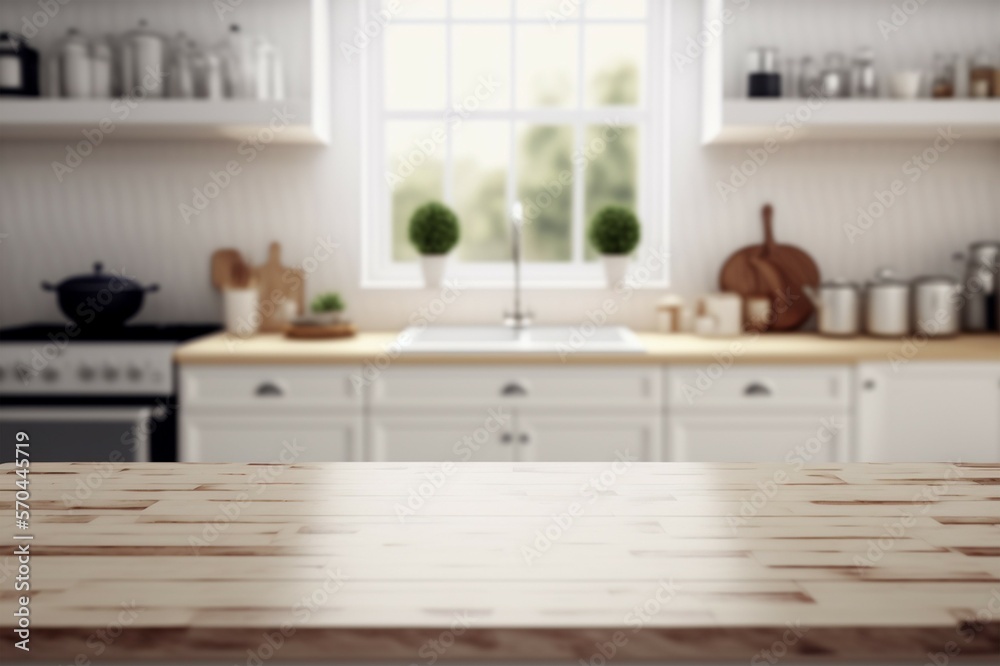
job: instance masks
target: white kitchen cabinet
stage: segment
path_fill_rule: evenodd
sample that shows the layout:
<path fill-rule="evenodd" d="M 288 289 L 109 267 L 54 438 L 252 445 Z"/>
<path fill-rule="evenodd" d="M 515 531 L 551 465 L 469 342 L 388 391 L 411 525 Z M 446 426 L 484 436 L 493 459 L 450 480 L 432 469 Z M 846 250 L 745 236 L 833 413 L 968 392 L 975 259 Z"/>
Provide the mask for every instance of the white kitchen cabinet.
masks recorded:
<path fill-rule="evenodd" d="M 851 418 L 853 370 L 847 366 L 739 366 L 735 367 L 678 365 L 665 368 L 666 396 L 664 459 L 685 462 L 792 462 L 817 463 L 851 460 L 853 455 Z"/>
<path fill-rule="evenodd" d="M 557 411 L 566 410 L 583 414 L 593 411 L 597 413 L 657 411 L 661 408 L 660 371 L 656 366 L 522 365 L 456 366 L 429 365 L 394 367 L 382 373 L 370 388 L 369 399 L 372 409 L 397 411 L 460 410 L 466 413 L 500 405 Z"/>
<path fill-rule="evenodd" d="M 194 366 L 183 369 L 180 378 L 180 390 L 182 398 L 189 407 L 200 409 L 294 410 L 325 410 L 331 408 L 360 409 L 362 398 L 355 376 L 359 371 L 352 367 L 313 367 L 263 364 L 250 366 Z"/>
<path fill-rule="evenodd" d="M 866 462 L 995 462 L 1000 461 L 1000 363 L 943 363 L 912 361 L 895 364 L 885 363 L 861 364 L 857 374 L 857 423 L 859 460 Z"/>
<path fill-rule="evenodd" d="M 480 415 L 458 416 L 422 416 L 402 415 L 377 417 L 369 420 L 368 448 L 365 459 L 380 462 L 446 462 L 511 462 L 514 439 L 510 414 L 484 412 Z"/>
<path fill-rule="evenodd" d="M 362 460 L 361 416 L 302 416 L 282 417 L 275 414 L 248 414 L 216 415 L 195 414 L 183 417 L 180 460 L 190 462 L 281 463 L 286 464 L 314 462 L 346 462 Z"/>
<path fill-rule="evenodd" d="M 660 419 L 659 415 L 597 416 L 577 415 L 573 416 L 523 415 L 517 416 L 516 449 L 516 460 L 546 462 L 611 462 L 621 458 L 638 461 L 649 462 L 660 460 Z"/>
<path fill-rule="evenodd" d="M 184 462 L 279 462 L 293 454 L 293 462 L 322 462 L 359 461 L 363 459 L 363 417 L 362 396 L 351 376 L 360 370 L 350 366 L 259 365 L 204 365 L 182 366 L 180 373 L 180 426 L 179 459 Z"/>
<path fill-rule="evenodd" d="M 681 462 L 771 462 L 813 464 L 847 460 L 850 425 L 845 416 L 802 416 L 774 414 L 761 416 L 748 415 L 730 416 L 717 414 L 709 415 L 687 414 L 673 416 L 667 420 L 668 455 L 670 460 Z"/>
<path fill-rule="evenodd" d="M 643 462 L 659 460 L 662 407 L 660 370 L 654 366 L 570 366 L 535 365 L 445 366 L 391 367 L 374 383 L 369 394 L 368 458 L 381 461 L 613 461 L 620 450 Z M 506 422 L 502 428 L 492 427 L 500 417 Z M 469 439 L 479 446 L 470 450 Z"/>

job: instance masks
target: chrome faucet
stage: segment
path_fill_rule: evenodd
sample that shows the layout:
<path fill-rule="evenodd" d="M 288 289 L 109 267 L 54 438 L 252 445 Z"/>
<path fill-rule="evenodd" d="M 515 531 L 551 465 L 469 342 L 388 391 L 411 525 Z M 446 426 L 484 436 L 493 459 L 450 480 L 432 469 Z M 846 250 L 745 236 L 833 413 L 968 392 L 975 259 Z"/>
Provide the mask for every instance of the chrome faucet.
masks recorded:
<path fill-rule="evenodd" d="M 528 326 L 532 323 L 533 316 L 530 312 L 522 310 L 521 300 L 521 273 L 523 218 L 523 205 L 519 202 L 515 202 L 512 208 L 512 223 L 511 227 L 512 243 L 512 255 L 514 271 L 514 296 L 513 311 L 504 311 L 504 324 L 518 331 Z"/>

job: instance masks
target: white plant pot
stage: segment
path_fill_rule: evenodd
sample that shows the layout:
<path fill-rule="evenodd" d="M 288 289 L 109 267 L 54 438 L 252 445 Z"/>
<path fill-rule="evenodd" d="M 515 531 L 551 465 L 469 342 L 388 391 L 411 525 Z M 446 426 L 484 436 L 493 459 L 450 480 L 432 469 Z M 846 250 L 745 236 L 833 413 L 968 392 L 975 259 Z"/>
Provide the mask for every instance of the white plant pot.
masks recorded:
<path fill-rule="evenodd" d="M 627 274 L 630 255 L 602 255 L 602 259 L 609 288 L 613 288 L 624 281 Z"/>
<path fill-rule="evenodd" d="M 424 279 L 425 287 L 430 288 L 438 288 L 442 286 L 447 263 L 449 255 L 446 254 L 442 255 L 421 255 L 421 262 Z"/>

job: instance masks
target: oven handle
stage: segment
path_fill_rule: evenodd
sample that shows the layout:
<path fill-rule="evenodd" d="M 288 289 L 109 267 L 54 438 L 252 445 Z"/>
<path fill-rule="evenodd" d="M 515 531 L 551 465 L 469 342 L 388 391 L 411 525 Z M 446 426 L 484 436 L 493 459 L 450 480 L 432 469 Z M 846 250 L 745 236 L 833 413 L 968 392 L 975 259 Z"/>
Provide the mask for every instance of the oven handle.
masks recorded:
<path fill-rule="evenodd" d="M 109 407 L 52 407 L 26 407 L 0 408 L 0 421 L 18 419 L 23 420 L 35 418 L 45 421 L 70 421 L 74 420 L 91 422 L 112 421 L 129 421 L 135 424 L 143 423 L 153 417 L 155 408 L 146 406 L 137 408 Z M 136 430 L 136 462 L 149 462 L 150 452 L 149 429 L 141 428 Z"/>

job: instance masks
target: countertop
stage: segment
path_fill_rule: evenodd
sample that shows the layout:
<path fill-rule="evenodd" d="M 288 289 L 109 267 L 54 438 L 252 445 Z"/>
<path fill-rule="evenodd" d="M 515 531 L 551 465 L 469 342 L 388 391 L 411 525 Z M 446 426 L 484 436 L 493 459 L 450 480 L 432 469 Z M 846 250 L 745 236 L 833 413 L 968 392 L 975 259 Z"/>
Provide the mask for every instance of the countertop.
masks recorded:
<path fill-rule="evenodd" d="M 1000 361 L 1000 335 L 972 335 L 940 340 L 912 339 L 907 340 L 870 338 L 834 339 L 811 334 L 777 334 L 723 338 L 710 338 L 687 335 L 637 334 L 647 352 L 640 354 L 612 354 L 554 353 L 498 354 L 464 353 L 410 356 L 400 353 L 396 343 L 397 333 L 363 333 L 351 338 L 336 340 L 290 340 L 279 334 L 264 334 L 245 339 L 222 333 L 192 341 L 180 347 L 174 356 L 180 364 L 327 363 L 363 363 L 367 362 L 411 364 L 442 363 L 569 363 L 578 364 L 709 363 L 720 362 L 782 364 L 838 364 L 899 359 L 938 361 Z"/>
<path fill-rule="evenodd" d="M 996 662 L 1000 652 L 1000 464 L 830 464 L 799 469 L 789 465 L 638 463 L 564 464 L 308 464 L 284 466 L 225 464 L 33 464 L 30 478 L 30 536 L 31 652 L 16 651 L 10 639 L 16 595 L 9 580 L 0 591 L 1 660 L 129 659 L 220 660 L 240 664 L 297 659 L 388 660 L 408 664 L 487 659 L 562 660 L 601 664 L 601 654 L 614 650 L 614 661 L 728 659 L 756 665 L 821 660 L 910 660 L 914 663 Z M 14 511 L 16 473 L 8 464 L 0 475 L 0 503 L 7 516 Z M 945 662 L 927 662 L 940 652 Z"/>

